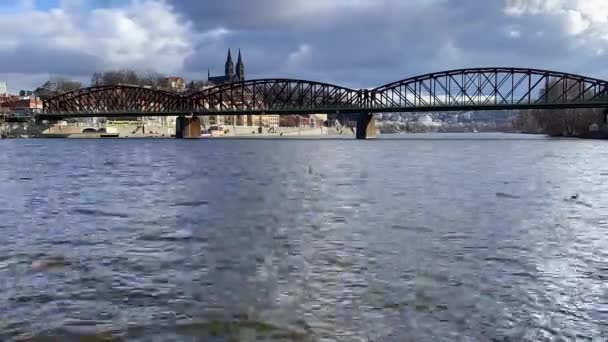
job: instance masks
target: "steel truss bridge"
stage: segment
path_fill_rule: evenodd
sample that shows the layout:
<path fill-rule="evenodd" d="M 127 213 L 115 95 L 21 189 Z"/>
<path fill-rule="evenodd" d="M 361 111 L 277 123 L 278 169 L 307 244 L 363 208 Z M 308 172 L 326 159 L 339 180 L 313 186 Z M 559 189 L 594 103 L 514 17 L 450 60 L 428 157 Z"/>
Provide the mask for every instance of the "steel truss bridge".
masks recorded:
<path fill-rule="evenodd" d="M 39 114 L 39 119 L 55 119 L 81 117 L 102 117 L 200 115 L 280 114 L 347 113 L 419 112 L 471 111 L 476 110 L 505 110 L 591 108 L 608 108 L 608 81 L 574 74 L 536 69 L 494 67 L 451 70 L 408 78 L 372 89 L 352 89 L 336 85 L 312 81 L 288 79 L 263 79 L 220 85 L 187 96 L 158 90 L 132 86 L 102 86 L 78 89 L 44 101 L 43 113 Z"/>

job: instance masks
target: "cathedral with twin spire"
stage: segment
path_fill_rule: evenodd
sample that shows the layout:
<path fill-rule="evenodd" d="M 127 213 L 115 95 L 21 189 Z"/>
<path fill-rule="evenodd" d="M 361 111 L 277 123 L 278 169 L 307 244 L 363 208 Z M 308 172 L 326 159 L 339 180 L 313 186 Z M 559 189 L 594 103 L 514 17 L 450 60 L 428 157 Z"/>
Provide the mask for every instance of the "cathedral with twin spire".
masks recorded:
<path fill-rule="evenodd" d="M 240 49 L 239 48 L 238 58 L 236 66 L 236 70 L 231 55 L 231 51 L 229 48 L 227 58 L 225 66 L 225 74 L 222 76 L 211 76 L 208 70 L 208 82 L 215 85 L 219 85 L 223 84 L 236 82 L 240 82 L 245 80 L 245 75 L 244 64 L 242 58 Z"/>
<path fill-rule="evenodd" d="M 203 117 L 204 126 L 221 126 L 225 125 L 230 126 L 253 127 L 278 127 L 280 123 L 280 115 L 209 115 Z M 245 81 L 245 69 L 240 49 L 239 49 L 237 62 L 235 67 L 232 58 L 231 51 L 229 48 L 227 59 L 225 65 L 225 72 L 223 76 L 211 76 L 208 70 L 208 79 L 203 89 L 226 84 Z"/>

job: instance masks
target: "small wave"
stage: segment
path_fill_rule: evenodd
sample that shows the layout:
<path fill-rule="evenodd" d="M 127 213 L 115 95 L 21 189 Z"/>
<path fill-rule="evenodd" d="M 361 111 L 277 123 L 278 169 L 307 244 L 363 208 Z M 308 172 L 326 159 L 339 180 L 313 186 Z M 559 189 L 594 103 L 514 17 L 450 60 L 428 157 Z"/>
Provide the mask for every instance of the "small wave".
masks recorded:
<path fill-rule="evenodd" d="M 521 271 L 523 272 L 512 272 L 511 274 L 512 276 L 525 278 L 532 279 L 536 279 L 537 277 L 537 276 L 529 272 Z"/>
<path fill-rule="evenodd" d="M 264 341 L 315 341 L 309 329 L 296 327 L 285 327 L 258 320 L 236 318 L 232 320 L 207 320 L 185 319 L 172 326 L 153 326 L 145 324 L 139 325 L 131 325 L 125 330 L 117 331 L 112 322 L 99 320 L 92 321 L 80 320 L 68 320 L 60 327 L 35 336 L 33 340 L 54 341 L 118 341 L 115 337 L 118 332 L 124 334 L 127 340 L 158 340 L 169 341 L 195 338 L 198 341 L 243 341 L 247 340 Z"/>
<path fill-rule="evenodd" d="M 484 260 L 488 262 L 493 262 L 503 264 L 505 264 L 520 265 L 520 262 L 516 259 L 504 257 L 485 257 Z"/>
<path fill-rule="evenodd" d="M 392 225 L 391 228 L 397 230 L 403 230 L 417 232 L 432 232 L 432 229 L 431 229 L 427 227 L 413 226 L 400 225 L 396 224 L 398 225 Z"/>
<path fill-rule="evenodd" d="M 464 241 L 470 238 L 469 237 L 469 236 L 465 234 L 457 233 L 450 233 L 443 235 L 442 238 L 449 241 Z"/>
<path fill-rule="evenodd" d="M 40 293 L 41 294 L 29 295 L 21 295 L 8 299 L 12 302 L 18 304 L 34 304 L 41 305 L 49 303 L 55 300 L 55 298 L 51 296 L 46 294 Z"/>
<path fill-rule="evenodd" d="M 78 208 L 73 210 L 74 213 L 83 215 L 92 216 L 110 217 L 117 218 L 128 218 L 129 216 L 128 214 L 113 212 L 109 212 L 100 210 L 86 209 L 82 208 Z"/>
<path fill-rule="evenodd" d="M 70 245 L 71 246 L 92 246 L 101 244 L 100 242 L 96 242 L 88 240 L 76 239 L 74 240 L 52 240 L 49 242 L 53 245 L 66 246 Z"/>
<path fill-rule="evenodd" d="M 171 242 L 188 240 L 193 239 L 193 235 L 190 231 L 184 230 L 178 230 L 172 233 L 157 235 L 152 235 L 150 234 L 142 236 L 138 239 L 146 241 L 167 241 Z M 196 239 L 204 242 L 206 239 L 198 238 Z"/>
<path fill-rule="evenodd" d="M 550 152 L 543 154 L 544 155 L 540 158 L 538 159 L 543 159 L 558 158 L 562 158 L 561 156 L 556 154 L 552 152 Z"/>
<path fill-rule="evenodd" d="M 593 205 L 589 203 L 582 201 L 579 200 L 579 201 L 574 202 L 578 205 L 579 205 L 589 208 L 593 208 Z"/>
<path fill-rule="evenodd" d="M 567 198 L 564 199 L 564 202 L 571 202 L 577 205 L 589 208 L 593 208 L 593 205 L 590 203 L 588 203 L 579 199 L 578 198 L 577 200 L 578 196 L 575 197 Z"/>
<path fill-rule="evenodd" d="M 6 269 L 17 264 L 19 261 L 18 259 L 10 257 L 0 257 L 0 270 Z"/>
<path fill-rule="evenodd" d="M 330 218 L 330 222 L 333 223 L 345 223 L 347 221 L 345 217 L 341 216 L 334 216 Z"/>
<path fill-rule="evenodd" d="M 501 192 L 497 192 L 496 195 L 496 197 L 502 198 L 513 199 L 520 199 L 521 197 L 519 196 L 506 193 Z"/>
<path fill-rule="evenodd" d="M 174 204 L 171 205 L 171 207 L 198 207 L 210 205 L 208 201 L 191 201 L 189 202 L 178 202 Z"/>

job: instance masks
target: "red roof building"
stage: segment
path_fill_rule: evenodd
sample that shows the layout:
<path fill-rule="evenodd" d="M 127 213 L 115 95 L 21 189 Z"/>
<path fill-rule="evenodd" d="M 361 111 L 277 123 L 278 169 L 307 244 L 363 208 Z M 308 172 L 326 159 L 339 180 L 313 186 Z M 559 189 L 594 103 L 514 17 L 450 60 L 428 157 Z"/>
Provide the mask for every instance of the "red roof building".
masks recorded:
<path fill-rule="evenodd" d="M 15 112 L 24 113 L 29 113 L 38 112 L 43 109 L 43 102 L 41 99 L 37 98 L 22 99 L 16 95 L 15 97 L 2 101 L 0 98 L 0 107 L 2 107 L 3 111 Z"/>

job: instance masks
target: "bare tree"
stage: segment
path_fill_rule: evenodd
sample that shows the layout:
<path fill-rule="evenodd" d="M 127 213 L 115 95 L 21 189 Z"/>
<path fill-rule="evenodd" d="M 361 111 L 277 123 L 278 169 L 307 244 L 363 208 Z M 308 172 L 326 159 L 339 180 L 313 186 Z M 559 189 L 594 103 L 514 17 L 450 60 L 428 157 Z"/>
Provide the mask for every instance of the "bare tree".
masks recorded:
<path fill-rule="evenodd" d="M 150 86 L 157 89 L 160 88 L 167 88 L 168 84 L 166 76 L 160 73 L 150 70 L 143 73 L 139 76 L 139 80 L 138 84 L 144 86 Z"/>
<path fill-rule="evenodd" d="M 71 80 L 61 76 L 52 76 L 51 78 L 33 92 L 33 94 L 42 99 L 47 99 L 66 92 L 74 91 L 82 87 L 82 83 L 78 81 Z"/>
<path fill-rule="evenodd" d="M 76 90 L 82 87 L 82 83 L 78 81 L 69 80 L 69 79 L 62 77 L 59 76 L 51 78 L 51 82 L 55 84 L 55 88 L 54 90 L 60 93 L 68 92 Z"/>
<path fill-rule="evenodd" d="M 166 88 L 168 84 L 165 75 L 151 70 L 139 73 L 133 70 L 127 69 L 121 70 L 111 70 L 94 74 L 93 77 L 97 85 L 104 85 L 108 86 L 117 85 L 123 85 L 146 86 L 158 89 Z"/>
<path fill-rule="evenodd" d="M 131 70 L 122 70 L 123 75 L 125 83 L 131 85 L 139 85 L 139 77 L 135 71 Z"/>
<path fill-rule="evenodd" d="M 106 71 L 102 73 L 101 78 L 102 85 L 108 86 L 113 85 L 118 85 L 125 82 L 123 76 L 120 71 Z"/>
<path fill-rule="evenodd" d="M 552 136 L 577 136 L 588 133 L 590 124 L 602 122 L 602 112 L 594 109 L 556 109 L 554 110 L 539 110 L 521 111 L 518 115 L 517 122 L 520 130 L 522 124 L 526 131 L 532 131 L 535 125 L 535 131 L 541 131 Z M 572 101 L 582 96 L 583 99 L 592 97 L 591 93 L 581 95 L 579 87 L 576 87 L 575 80 L 563 79 L 550 79 L 547 85 L 548 91 L 544 88 L 539 91 L 539 99 L 548 101 L 549 103 L 557 101 L 562 102 Z"/>
<path fill-rule="evenodd" d="M 98 86 L 103 85 L 103 74 L 99 72 L 95 72 L 92 76 L 91 81 L 91 86 Z"/>

